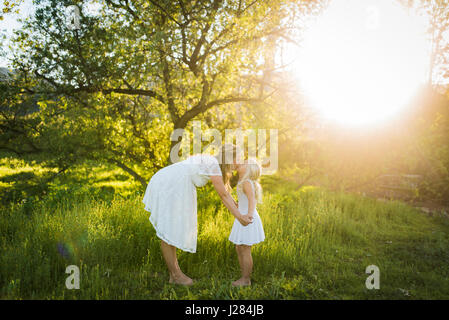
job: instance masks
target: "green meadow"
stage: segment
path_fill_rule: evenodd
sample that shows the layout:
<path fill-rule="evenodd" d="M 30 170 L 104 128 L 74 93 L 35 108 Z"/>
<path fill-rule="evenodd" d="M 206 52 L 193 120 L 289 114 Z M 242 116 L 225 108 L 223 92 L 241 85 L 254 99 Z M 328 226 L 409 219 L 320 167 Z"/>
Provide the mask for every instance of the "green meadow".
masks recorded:
<path fill-rule="evenodd" d="M 196 281 L 192 288 L 168 284 L 168 275 L 160 251 L 160 243 L 141 203 L 142 191 L 132 187 L 132 183 L 115 171 L 103 168 L 97 168 L 88 172 L 80 169 L 72 171 L 70 188 L 64 187 L 63 180 L 55 180 L 42 197 L 30 197 L 2 205 L 0 215 L 0 298 L 5 299 L 445 299 L 449 298 L 449 220 L 443 217 L 424 215 L 416 209 L 397 201 L 384 202 L 354 194 L 337 193 L 311 186 L 298 188 L 275 177 L 263 179 L 264 201 L 258 208 L 265 229 L 266 241 L 253 247 L 254 268 L 251 287 L 233 288 L 230 283 L 240 276 L 235 248 L 227 239 L 234 219 L 209 185 L 198 191 L 198 237 L 197 254 L 178 251 L 179 262 L 183 271 Z M 20 182 L 11 182 L 12 178 L 26 173 L 38 175 L 46 169 L 21 167 L 19 163 L 2 160 L 0 168 L 3 196 Z M 80 267 L 80 289 L 68 290 L 64 284 L 68 275 L 64 272 L 69 264 Z M 380 271 L 380 289 L 367 290 L 365 283 L 368 276 L 365 269 L 370 265 L 377 265 Z"/>

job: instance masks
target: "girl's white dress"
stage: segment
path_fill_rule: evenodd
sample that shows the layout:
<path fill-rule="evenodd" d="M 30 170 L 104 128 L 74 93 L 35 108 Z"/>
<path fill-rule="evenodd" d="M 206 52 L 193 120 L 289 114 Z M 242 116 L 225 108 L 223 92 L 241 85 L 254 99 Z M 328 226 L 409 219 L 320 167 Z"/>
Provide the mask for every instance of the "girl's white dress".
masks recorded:
<path fill-rule="evenodd" d="M 194 155 L 185 160 L 168 166 L 155 173 L 149 182 L 143 200 L 145 206 L 145 210 L 151 212 L 149 219 L 156 231 L 157 236 L 165 242 L 182 250 L 194 253 L 196 252 L 197 238 L 197 194 L 196 187 L 202 187 L 210 180 L 210 176 L 220 176 L 222 175 L 218 160 L 213 155 Z"/>
<path fill-rule="evenodd" d="M 258 243 L 264 241 L 265 236 L 261 220 L 256 208 L 255 208 L 253 216 L 253 222 L 246 226 L 243 226 L 236 218 L 235 220 L 230 234 L 229 239 L 232 243 L 239 245 L 253 245 Z M 238 208 L 241 214 L 244 215 L 248 214 L 248 199 L 243 191 L 242 184 L 243 181 L 238 183 L 237 187 L 238 203 Z M 253 193 L 255 190 L 254 184 L 252 180 L 245 180 L 250 182 L 252 187 Z"/>

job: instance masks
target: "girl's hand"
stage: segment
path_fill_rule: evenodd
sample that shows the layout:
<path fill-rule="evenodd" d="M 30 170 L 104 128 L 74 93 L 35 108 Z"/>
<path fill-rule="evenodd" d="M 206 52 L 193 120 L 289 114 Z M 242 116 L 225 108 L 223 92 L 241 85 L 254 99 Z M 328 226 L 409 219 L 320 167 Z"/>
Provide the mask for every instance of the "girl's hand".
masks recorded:
<path fill-rule="evenodd" d="M 243 226 L 247 226 L 248 224 L 252 223 L 252 217 L 250 217 L 247 215 L 241 215 L 237 218 L 238 220 Z"/>

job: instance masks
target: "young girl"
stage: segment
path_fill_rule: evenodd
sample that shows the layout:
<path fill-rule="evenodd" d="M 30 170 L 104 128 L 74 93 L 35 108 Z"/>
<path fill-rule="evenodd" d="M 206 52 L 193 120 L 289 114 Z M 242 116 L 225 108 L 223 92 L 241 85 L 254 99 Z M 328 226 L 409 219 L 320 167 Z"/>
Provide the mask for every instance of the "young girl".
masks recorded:
<path fill-rule="evenodd" d="M 249 225 L 244 226 L 237 220 L 235 220 L 229 237 L 230 241 L 235 244 L 242 275 L 241 278 L 233 282 L 233 286 L 246 286 L 251 285 L 250 275 L 251 275 L 253 264 L 251 253 L 251 246 L 257 243 L 262 242 L 265 238 L 263 227 L 259 216 L 256 209 L 256 203 L 261 202 L 262 196 L 262 189 L 258 181 L 261 173 L 261 168 L 255 159 L 249 159 L 237 168 L 239 179 L 237 184 L 238 208 L 242 215 L 247 215 L 253 219 Z"/>

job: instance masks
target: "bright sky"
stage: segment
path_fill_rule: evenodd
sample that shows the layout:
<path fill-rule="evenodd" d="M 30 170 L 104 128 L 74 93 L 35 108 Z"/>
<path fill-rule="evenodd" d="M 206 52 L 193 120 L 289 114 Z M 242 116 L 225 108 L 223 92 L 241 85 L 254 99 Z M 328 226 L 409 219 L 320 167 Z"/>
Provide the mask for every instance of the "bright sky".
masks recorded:
<path fill-rule="evenodd" d="M 317 108 L 322 116 L 330 120 L 353 126 L 364 126 L 383 122 L 401 111 L 419 88 L 425 83 L 429 60 L 429 43 L 426 37 L 426 23 L 425 18 L 413 14 L 393 0 L 333 0 L 329 7 L 305 33 L 305 37 L 301 49 L 292 49 L 287 53 L 294 61 L 293 68 L 299 82 L 311 105 Z"/>
<path fill-rule="evenodd" d="M 10 38 L 13 34 L 13 31 L 21 28 L 22 24 L 17 20 L 24 19 L 34 13 L 34 9 L 33 0 L 24 0 L 19 7 L 20 10 L 19 13 L 20 14 L 10 13 L 4 16 L 4 20 L 0 21 L 0 33 L 6 34 L 8 39 Z M 86 7 L 88 12 L 92 13 L 99 8 L 99 4 L 94 1 L 89 2 L 85 2 Z M 9 50 L 8 48 L 9 39 L 5 42 L 7 43 L 1 43 L 2 48 L 7 54 Z M 0 67 L 7 67 L 7 61 L 4 57 L 0 57 Z M 0 11 L 3 7 L 1 4 Z"/>
<path fill-rule="evenodd" d="M 299 81 L 311 103 L 319 109 L 325 117 L 350 125 L 365 125 L 374 121 L 384 120 L 400 111 L 416 90 L 426 79 L 426 68 L 428 64 L 428 43 L 425 38 L 426 22 L 424 18 L 412 14 L 393 0 L 332 0 L 330 7 L 307 29 L 301 50 L 293 48 L 287 51 L 288 60 L 296 61 L 293 65 Z M 27 17 L 34 12 L 32 0 L 24 0 L 20 7 L 20 14 L 8 14 L 0 24 L 0 31 L 11 37 L 14 29 L 20 28 L 21 24 L 18 19 Z M 0 56 L 0 67 L 7 67 L 7 60 Z M 88 12 L 96 6 L 93 1 L 87 4 Z M 3 51 L 8 52 L 8 41 L 2 44 Z"/>
<path fill-rule="evenodd" d="M 34 10 L 32 0 L 24 0 L 22 4 L 21 4 L 19 8 L 20 10 L 20 14 L 9 13 L 4 16 L 4 20 L 0 21 L 0 30 L 3 34 L 7 33 L 6 34 L 8 38 L 12 35 L 14 29 L 20 29 L 21 24 L 17 19 L 22 19 L 30 15 Z M 0 67 L 7 67 L 7 60 L 0 56 Z M 9 41 L 1 44 L 4 51 L 8 52 L 8 45 Z"/>

